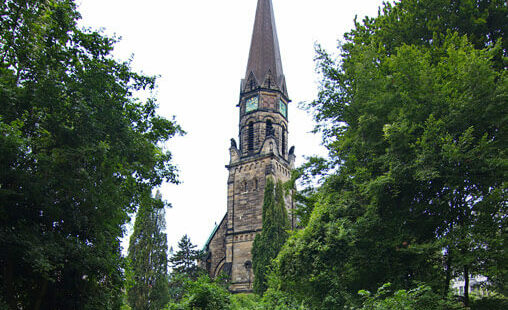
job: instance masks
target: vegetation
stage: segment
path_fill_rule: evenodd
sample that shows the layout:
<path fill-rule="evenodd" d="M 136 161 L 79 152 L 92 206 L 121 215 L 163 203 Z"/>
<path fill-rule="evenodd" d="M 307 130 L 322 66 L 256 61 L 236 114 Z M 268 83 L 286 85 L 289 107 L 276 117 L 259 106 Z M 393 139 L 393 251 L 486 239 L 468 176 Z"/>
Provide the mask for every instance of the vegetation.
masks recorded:
<path fill-rule="evenodd" d="M 168 310 L 194 310 L 198 309 L 203 310 L 260 310 L 264 309 L 277 310 L 306 310 L 307 308 L 300 305 L 292 298 L 279 291 L 275 291 L 269 290 L 261 297 L 255 294 L 231 294 L 227 289 L 227 282 L 219 280 L 212 281 L 207 275 L 202 275 L 196 280 L 187 279 L 185 292 L 183 298 L 178 302 L 170 302 L 166 308 Z"/>
<path fill-rule="evenodd" d="M 199 260 L 203 255 L 202 251 L 196 249 L 197 246 L 193 244 L 188 236 L 184 235 L 181 239 L 178 244 L 178 250 L 175 254 L 171 256 L 169 260 L 173 273 L 184 275 L 192 279 L 197 279 L 201 272 L 201 270 L 197 264 Z"/>
<path fill-rule="evenodd" d="M 473 295 L 473 299 L 471 303 L 471 309 L 476 310 L 500 310 L 508 308 L 508 298 L 505 296 L 497 294 L 493 294 L 492 296 L 475 298 Z"/>
<path fill-rule="evenodd" d="M 185 292 L 180 302 L 176 303 L 170 303 L 167 307 L 168 310 L 192 310 L 196 309 L 207 310 L 221 310 L 230 308 L 230 294 L 227 290 L 225 285 L 221 285 L 220 283 L 212 281 L 208 276 L 203 275 L 195 280 L 187 279 L 185 283 Z"/>
<path fill-rule="evenodd" d="M 439 295 L 445 297 L 452 277 L 481 274 L 487 276 L 496 290 L 504 291 L 506 283 L 506 187 L 507 171 L 506 143 L 508 82 L 505 64 L 507 52 L 504 37 L 507 7 L 502 1 L 422 1 L 404 0 L 394 5 L 386 4 L 378 18 L 367 18 L 347 34 L 341 47 L 342 59 L 336 62 L 325 50 L 318 49 L 318 63 L 323 79 L 318 99 L 310 105 L 330 153 L 329 161 L 315 160 L 315 167 L 326 167 L 330 169 L 323 180 L 323 184 L 311 198 L 316 200 L 307 226 L 289 239 L 276 261 L 275 287 L 318 309 L 339 309 L 360 304 L 359 289 L 375 290 L 384 283 L 391 282 L 395 290 L 412 290 L 421 282 L 426 283 Z M 469 299 L 466 292 L 465 305 Z"/>
<path fill-rule="evenodd" d="M 130 238 L 130 243 L 128 256 L 130 263 L 130 268 L 131 282 L 127 291 L 129 304 L 133 310 L 160 310 L 169 302 L 168 289 L 168 264 L 167 255 L 168 250 L 167 243 L 164 206 L 159 191 L 155 198 L 158 200 L 156 205 L 146 205 L 142 204 L 139 209 L 136 218 L 133 233 Z"/>
<path fill-rule="evenodd" d="M 286 209 L 283 189 L 283 185 L 280 181 L 275 185 L 272 177 L 267 177 L 264 194 L 262 219 L 263 227 L 262 232 L 256 235 L 252 249 L 254 281 L 253 287 L 256 294 L 263 295 L 267 288 L 267 282 L 266 275 L 273 259 L 275 259 L 288 237 L 289 223 Z"/>
<path fill-rule="evenodd" d="M 188 236 L 184 235 L 178 243 L 178 251 L 170 257 L 169 261 L 171 269 L 172 269 L 169 280 L 169 295 L 172 301 L 178 302 L 182 299 L 192 281 L 196 281 L 204 272 L 197 264 L 199 260 L 203 257 L 203 252 L 199 250 L 196 250 L 196 245 L 193 244 Z"/>
<path fill-rule="evenodd" d="M 399 290 L 395 292 L 390 292 L 390 284 L 385 284 L 377 290 L 376 294 L 374 295 L 367 291 L 362 290 L 358 293 L 363 297 L 362 306 L 357 309 L 368 310 L 429 310 L 460 309 L 462 308 L 458 302 L 449 301 L 433 293 L 430 287 L 423 285 L 410 290 Z"/>
<path fill-rule="evenodd" d="M 121 303 L 124 262 L 120 252 L 120 239 L 123 233 L 122 227 L 140 204 L 150 204 L 152 190 L 164 181 L 176 182 L 175 168 L 170 162 L 171 155 L 159 146 L 181 130 L 176 124 L 155 114 L 157 104 L 153 98 L 142 101 L 134 97 L 137 91 L 149 92 L 154 88 L 155 78 L 134 73 L 128 63 L 114 61 L 111 53 L 116 40 L 90 30 L 80 30 L 76 24 L 80 17 L 73 0 L 5 0 L 0 3 L 0 206 L 0 299 L 11 309 L 117 309 Z"/>
<path fill-rule="evenodd" d="M 172 270 L 168 280 L 163 202 L 150 194 L 164 181 L 177 182 L 176 170 L 162 144 L 182 131 L 176 123 L 157 116 L 155 99 L 139 100 L 135 94 L 140 91 L 150 94 L 156 79 L 133 72 L 128 63 L 115 61 L 111 55 L 116 39 L 76 27 L 80 17 L 73 0 L 6 0 L 0 3 L 0 249 L 0 309 L 297 309 L 506 309 L 508 291 L 507 214 L 508 42 L 508 5 L 502 0 L 402 0 L 394 4 L 386 3 L 377 17 L 357 21 L 340 46 L 339 60 L 318 47 L 317 59 L 322 82 L 318 98 L 309 105 L 329 152 L 329 158 L 312 158 L 296 174 L 305 180 L 318 176 L 320 185 L 295 194 L 302 229 L 288 235 L 288 221 L 284 204 L 283 185 L 267 179 L 263 209 L 263 232 L 256 237 L 252 251 L 255 295 L 230 295 L 226 283 L 203 276 L 196 262 L 202 255 L 185 235 L 180 242 L 178 252 L 169 260 Z M 127 259 L 119 251 L 123 227 L 137 210 L 137 217 Z M 468 279 L 475 275 L 486 276 L 490 296 L 482 298 L 469 293 Z M 451 280 L 460 277 L 464 279 L 464 297 L 458 298 L 449 291 Z M 125 288 L 131 308 L 125 304 Z M 285 186 L 294 188 L 294 179 Z"/>

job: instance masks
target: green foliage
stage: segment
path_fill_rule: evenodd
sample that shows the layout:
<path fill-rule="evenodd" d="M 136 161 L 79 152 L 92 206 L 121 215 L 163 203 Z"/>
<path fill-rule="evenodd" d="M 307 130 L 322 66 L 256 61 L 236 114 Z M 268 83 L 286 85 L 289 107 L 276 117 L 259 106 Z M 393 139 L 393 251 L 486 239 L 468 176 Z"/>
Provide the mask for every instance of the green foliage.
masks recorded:
<path fill-rule="evenodd" d="M 503 310 L 508 308 L 508 300 L 505 296 L 499 295 L 495 295 L 493 296 L 485 297 L 477 299 L 473 299 L 471 303 L 471 309 L 474 310 Z"/>
<path fill-rule="evenodd" d="M 438 295 L 432 292 L 430 287 L 423 285 L 410 290 L 399 290 L 395 292 L 390 291 L 390 284 L 385 284 L 378 289 L 375 295 L 373 295 L 369 292 L 364 290 L 359 291 L 359 293 L 363 298 L 362 306 L 357 309 L 372 310 L 442 310 L 463 309 L 457 302 L 455 302 L 444 300 Z"/>
<path fill-rule="evenodd" d="M 197 246 L 193 244 L 188 236 L 184 235 L 178 243 L 178 251 L 169 258 L 170 265 L 172 269 L 169 279 L 169 294 L 172 301 L 179 302 L 189 288 L 188 284 L 197 279 L 201 275 L 205 273 L 203 269 L 199 267 L 197 263 L 203 256 L 203 252 L 200 250 L 196 250 Z"/>
<path fill-rule="evenodd" d="M 197 246 L 193 244 L 188 236 L 184 235 L 181 239 L 178 244 L 178 251 L 173 255 L 169 258 L 170 265 L 172 269 L 172 273 L 177 274 L 184 275 L 194 280 L 202 273 L 202 269 L 197 265 L 198 260 L 202 258 L 203 254 L 202 250 L 196 250 Z"/>
<path fill-rule="evenodd" d="M 187 279 L 184 286 L 185 293 L 180 301 L 171 303 L 164 309 L 171 310 L 184 310 L 207 309 L 234 310 L 306 310 L 307 308 L 300 304 L 293 298 L 282 292 L 269 289 L 262 298 L 254 294 L 232 294 L 226 290 L 226 283 L 218 281 L 211 281 L 208 276 L 204 275 L 195 280 Z"/>
<path fill-rule="evenodd" d="M 120 239 L 123 233 L 122 227 L 140 204 L 149 202 L 152 189 L 166 180 L 176 182 L 175 168 L 170 164 L 171 155 L 161 145 L 181 130 L 176 124 L 157 115 L 154 98 L 142 101 L 134 97 L 137 91 L 151 92 L 155 84 L 155 78 L 132 73 L 129 63 L 115 61 L 111 53 L 116 40 L 92 31 L 79 29 L 76 22 L 80 17 L 73 0 L 5 0 L 0 3 L 0 133 L 0 284 L 0 296 L 11 309 L 118 309 L 120 305 L 124 263 L 120 251 Z"/>
<path fill-rule="evenodd" d="M 395 4 L 386 4 L 377 18 L 367 18 L 345 36 L 345 42 L 341 45 L 342 59 L 336 62 L 326 51 L 318 49 L 318 68 L 324 77 L 318 99 L 310 105 L 329 151 L 330 159 L 325 163 L 316 159 L 303 168 L 323 175 L 321 187 L 312 194 L 312 212 L 304 229 L 295 233 L 288 241 L 275 261 L 274 275 L 277 279 L 272 286 L 318 309 L 338 309 L 358 305 L 360 301 L 356 292 L 362 289 L 375 290 L 384 283 L 391 282 L 396 291 L 402 289 L 407 294 L 421 282 L 426 283 L 438 294 L 445 297 L 451 279 L 461 274 L 483 274 L 501 291 L 505 291 L 508 258 L 505 250 L 507 217 L 506 188 L 508 161 L 506 150 L 507 141 L 508 77 L 505 67 L 506 43 L 504 36 L 508 22 L 507 7 L 503 1 L 429 1 L 403 0 Z"/>
<path fill-rule="evenodd" d="M 120 308 L 120 310 L 129 310 L 133 309 L 129 306 L 127 299 L 127 293 L 125 292 L 122 297 L 122 304 Z"/>
<path fill-rule="evenodd" d="M 167 256 L 167 238 L 165 232 L 166 227 L 165 222 L 165 212 L 163 203 L 160 199 L 160 192 L 156 197 L 158 203 L 151 205 L 141 205 L 137 214 L 133 234 L 131 235 L 129 249 L 128 257 L 130 261 L 130 266 L 132 282 L 129 286 L 127 291 L 129 304 L 133 310 L 159 310 L 169 301 L 168 290 L 168 278 L 167 271 L 168 267 Z"/>
<path fill-rule="evenodd" d="M 314 183 L 314 178 L 320 173 L 324 173 L 326 162 L 323 158 L 316 158 L 312 157 L 302 166 L 292 171 L 290 180 L 284 184 L 286 191 L 291 193 L 295 205 L 292 211 L 293 214 L 298 220 L 297 226 L 301 228 L 307 225 L 318 198 Z M 301 189 L 297 190 L 297 182 L 299 183 Z"/>
<path fill-rule="evenodd" d="M 194 281 L 188 280 L 186 287 L 186 292 L 181 302 L 177 303 L 170 303 L 166 309 L 171 310 L 225 310 L 230 309 L 230 294 L 222 284 L 211 281 L 209 277 L 205 275 L 202 275 Z"/>
<path fill-rule="evenodd" d="M 181 274 L 173 272 L 169 275 L 168 292 L 168 294 L 171 301 L 175 302 L 179 302 L 183 297 L 185 293 L 186 289 L 186 284 L 190 281 L 189 277 L 185 274 Z"/>
<path fill-rule="evenodd" d="M 255 294 L 239 294 L 231 295 L 231 310 L 263 310 L 267 309 L 272 310 L 303 310 L 308 309 L 298 304 L 294 299 L 279 291 L 271 290 L 269 289 L 262 298 Z"/>
<path fill-rule="evenodd" d="M 298 300 L 288 294 L 281 291 L 269 288 L 264 294 L 262 299 L 262 303 L 263 309 L 284 310 L 308 310 L 309 308 L 305 306 L 302 302 L 298 302 Z"/>
<path fill-rule="evenodd" d="M 256 236 L 252 248 L 254 280 L 254 292 L 261 295 L 267 290 L 267 280 L 266 276 L 272 261 L 278 254 L 288 237 L 289 222 L 285 205 L 283 186 L 280 181 L 275 185 L 273 180 L 269 177 L 266 182 L 264 196 L 262 220 L 263 222 L 263 231 Z"/>
<path fill-rule="evenodd" d="M 231 304 L 231 310 L 261 310 L 265 309 L 261 303 L 261 299 L 258 295 L 254 294 L 235 294 L 230 296 Z"/>

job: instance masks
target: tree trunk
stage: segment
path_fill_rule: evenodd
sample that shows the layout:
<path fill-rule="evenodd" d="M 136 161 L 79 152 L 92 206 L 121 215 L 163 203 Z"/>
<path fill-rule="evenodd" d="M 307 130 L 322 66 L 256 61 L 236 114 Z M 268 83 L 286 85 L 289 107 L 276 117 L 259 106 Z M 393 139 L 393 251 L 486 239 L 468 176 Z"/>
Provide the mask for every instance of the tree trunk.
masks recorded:
<path fill-rule="evenodd" d="M 469 307 L 469 273 L 468 266 L 466 265 L 464 265 L 464 302 L 466 307 Z"/>

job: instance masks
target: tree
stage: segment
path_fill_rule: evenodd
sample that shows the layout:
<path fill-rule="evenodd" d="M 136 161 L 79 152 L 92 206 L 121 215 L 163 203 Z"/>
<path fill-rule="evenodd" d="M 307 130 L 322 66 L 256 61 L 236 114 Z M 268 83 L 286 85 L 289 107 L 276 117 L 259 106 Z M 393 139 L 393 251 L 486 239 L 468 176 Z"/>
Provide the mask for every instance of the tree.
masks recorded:
<path fill-rule="evenodd" d="M 184 235 L 178 243 L 178 251 L 169 258 L 170 266 L 172 270 L 170 276 L 169 287 L 169 291 L 172 301 L 179 302 L 191 287 L 189 285 L 205 272 L 198 266 L 197 262 L 203 258 L 203 251 L 196 250 L 196 245 L 193 244 L 188 236 Z"/>
<path fill-rule="evenodd" d="M 252 248 L 254 280 L 254 292 L 262 296 L 267 288 L 267 273 L 272 261 L 277 255 L 287 239 L 289 226 L 288 218 L 284 199 L 283 186 L 280 181 L 275 185 L 271 177 L 268 177 L 266 183 L 264 194 L 262 221 L 263 227 L 262 232 L 256 235 Z"/>
<path fill-rule="evenodd" d="M 185 275 L 191 279 L 195 280 L 199 275 L 201 271 L 197 263 L 203 254 L 201 250 L 196 250 L 197 246 L 193 244 L 188 236 L 184 235 L 179 242 L 178 245 L 179 250 L 169 259 L 172 269 L 172 273 L 176 273 L 181 275 Z"/>
<path fill-rule="evenodd" d="M 176 124 L 157 115 L 155 98 L 142 101 L 134 97 L 137 91 L 148 93 L 155 87 L 155 78 L 137 74 L 131 70 L 129 63 L 115 61 L 111 53 L 116 40 L 90 30 L 81 30 L 76 24 L 80 17 L 73 0 L 8 0 L 0 2 L 0 141 L 0 268 L 0 298 L 12 309 L 119 309 L 125 261 L 121 257 L 120 240 L 125 222 L 141 203 L 149 204 L 152 189 L 165 181 L 176 182 L 175 167 L 170 163 L 171 155 L 161 145 L 181 130 Z"/>
<path fill-rule="evenodd" d="M 462 274 L 467 280 L 471 274 L 485 274 L 491 283 L 502 283 L 506 278 L 506 255 L 505 248 L 507 218 L 506 193 L 507 162 L 506 145 L 508 78 L 502 59 L 506 55 L 505 26 L 508 21 L 506 4 L 499 1 L 402 1 L 393 5 L 386 4 L 377 18 L 367 18 L 346 35 L 341 47 L 342 59 L 337 61 L 325 51 L 318 49 L 318 67 L 324 77 L 318 99 L 311 106 L 330 153 L 328 165 L 334 172 L 325 177 L 307 227 L 290 238 L 276 261 L 277 286 L 318 308 L 331 310 L 359 303 L 355 292 L 363 288 L 372 290 L 390 281 L 396 289 L 413 289 L 419 281 L 427 283 L 444 297 L 452 277 Z"/>
<path fill-rule="evenodd" d="M 168 268 L 167 253 L 167 238 L 165 232 L 165 212 L 159 191 L 155 198 L 159 200 L 157 205 L 141 205 L 138 211 L 135 222 L 133 234 L 130 239 L 129 251 L 128 256 L 131 265 L 133 280 L 133 284 L 128 290 L 128 298 L 131 308 L 135 310 L 159 310 L 163 308 L 169 300 L 168 289 L 168 282 L 167 272 Z"/>

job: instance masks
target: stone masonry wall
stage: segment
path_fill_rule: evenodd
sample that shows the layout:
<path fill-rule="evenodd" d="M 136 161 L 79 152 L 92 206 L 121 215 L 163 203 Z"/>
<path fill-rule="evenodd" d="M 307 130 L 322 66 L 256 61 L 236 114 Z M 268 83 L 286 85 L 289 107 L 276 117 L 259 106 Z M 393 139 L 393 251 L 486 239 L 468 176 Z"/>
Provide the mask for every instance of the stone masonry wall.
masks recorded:
<path fill-rule="evenodd" d="M 210 241 L 208 246 L 209 256 L 207 262 L 207 267 L 210 277 L 214 278 L 220 275 L 223 270 L 224 265 L 226 256 L 226 239 L 227 221 L 227 217 L 224 217 L 214 235 Z"/>
<path fill-rule="evenodd" d="M 287 181 L 290 177 L 290 170 L 286 163 L 272 155 L 246 162 L 230 168 L 230 177 L 228 203 L 228 229 L 226 237 L 226 246 L 227 250 L 226 261 L 232 263 L 232 269 L 231 278 L 232 284 L 230 288 L 235 292 L 250 291 L 252 287 L 253 278 L 251 264 L 252 260 L 251 251 L 252 245 L 255 235 L 261 231 L 262 227 L 262 208 L 264 196 L 264 190 L 266 182 L 266 178 L 269 174 L 276 180 Z M 291 199 L 287 198 L 287 208 L 290 209 L 292 205 Z"/>

